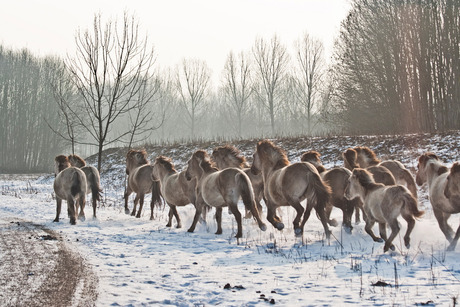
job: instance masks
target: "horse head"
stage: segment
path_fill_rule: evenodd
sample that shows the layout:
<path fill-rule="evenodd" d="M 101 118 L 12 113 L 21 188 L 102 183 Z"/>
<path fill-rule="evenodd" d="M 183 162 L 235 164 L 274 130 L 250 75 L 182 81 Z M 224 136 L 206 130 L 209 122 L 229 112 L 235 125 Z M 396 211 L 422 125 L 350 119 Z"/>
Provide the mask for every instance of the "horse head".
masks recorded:
<path fill-rule="evenodd" d="M 232 167 L 243 168 L 248 167 L 245 157 L 241 155 L 241 152 L 235 147 L 231 145 L 224 145 L 214 149 L 212 155 L 212 160 L 215 162 L 219 169 L 223 169 L 225 168 Z"/>
<path fill-rule="evenodd" d="M 81 168 L 85 166 L 86 166 L 86 164 L 85 160 L 80 157 L 81 156 L 75 155 L 70 155 L 69 154 L 68 159 L 71 165 L 72 166 L 76 167 Z"/>
<path fill-rule="evenodd" d="M 439 161 L 439 159 L 437 155 L 431 152 L 427 152 L 419 157 L 418 160 L 417 170 L 416 175 L 416 181 L 417 185 L 422 186 L 427 180 L 427 164 L 431 161 Z"/>
<path fill-rule="evenodd" d="M 308 162 L 314 165 L 315 167 L 318 171 L 320 173 L 324 172 L 326 170 L 322 164 L 321 161 L 320 156 L 322 155 L 318 152 L 313 150 L 303 153 L 300 160 L 303 162 Z"/>
<path fill-rule="evenodd" d="M 67 156 L 63 155 L 59 155 L 55 157 L 55 176 L 63 170 L 71 166 L 71 165 Z"/>
<path fill-rule="evenodd" d="M 147 153 L 144 149 L 140 150 L 136 150 L 132 149 L 128 151 L 126 158 L 126 172 L 129 176 L 130 171 L 133 169 L 138 167 L 142 165 L 149 164 L 149 162 L 147 158 Z"/>

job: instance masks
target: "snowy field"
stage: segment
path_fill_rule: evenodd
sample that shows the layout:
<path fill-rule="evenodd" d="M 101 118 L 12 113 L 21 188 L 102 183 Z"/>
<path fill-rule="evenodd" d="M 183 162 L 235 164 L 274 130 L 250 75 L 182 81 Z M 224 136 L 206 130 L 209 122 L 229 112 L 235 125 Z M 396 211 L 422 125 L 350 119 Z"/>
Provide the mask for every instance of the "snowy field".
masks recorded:
<path fill-rule="evenodd" d="M 427 212 L 416 224 L 411 237 L 411 248 L 405 249 L 402 238 L 406 229 L 405 221 L 401 219 L 401 231 L 394 241 L 396 251 L 383 254 L 383 244 L 374 242 L 364 231 L 364 222 L 354 226 L 352 235 L 343 232 L 340 227 L 331 227 L 333 236 L 326 242 L 321 224 L 315 214 L 311 215 L 302 238 L 295 238 L 292 228 L 294 209 L 282 208 L 282 218 L 287 227 L 281 232 L 276 230 L 267 222 L 268 230 L 262 233 L 253 220 L 245 220 L 243 224 L 243 238 L 238 241 L 234 238 L 236 227 L 234 217 L 223 211 L 223 235 L 215 235 L 216 227 L 212 211 L 208 215 L 208 224 L 198 224 L 194 233 L 186 232 L 192 220 L 194 209 L 191 205 L 177 209 L 182 218 L 183 229 L 167 228 L 167 209 L 155 208 L 155 220 L 149 221 L 149 197 L 140 220 L 125 214 L 123 208 L 122 170 L 102 177 L 104 200 L 97 212 L 97 219 L 92 219 L 92 210 L 89 200 L 85 211 L 87 220 L 71 227 L 64 206 L 60 223 L 52 223 L 55 216 L 55 201 L 52 189 L 53 175 L 0 175 L 0 216 L 2 220 L 13 221 L 17 220 L 34 222 L 62 234 L 68 244 L 82 254 L 99 278 L 97 306 L 215 306 L 267 306 L 273 304 L 283 306 L 334 306 L 343 305 L 378 306 L 454 306 L 460 298 L 460 246 L 453 252 L 445 252 L 448 243 L 439 229 L 428 200 L 425 187 L 419 188 L 419 207 Z M 342 219 L 340 209 L 334 209 L 332 214 L 340 223 Z M 459 215 L 454 215 L 450 221 L 454 228 L 458 227 Z M 130 209 L 134 198 L 130 197 Z M 119 164 L 119 171 L 125 167 Z M 449 166 L 454 161 L 446 161 Z"/>

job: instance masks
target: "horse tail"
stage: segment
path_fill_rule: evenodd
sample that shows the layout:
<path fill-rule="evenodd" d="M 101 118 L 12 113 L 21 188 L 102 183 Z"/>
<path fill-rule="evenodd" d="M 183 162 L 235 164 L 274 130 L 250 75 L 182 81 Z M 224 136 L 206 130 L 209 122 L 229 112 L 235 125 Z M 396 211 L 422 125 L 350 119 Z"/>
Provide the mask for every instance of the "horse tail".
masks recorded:
<path fill-rule="evenodd" d="M 257 211 L 257 206 L 255 206 L 255 198 L 253 188 L 251 183 L 248 177 L 245 173 L 239 172 L 238 172 L 235 177 L 236 183 L 237 183 L 240 190 L 241 196 L 246 209 L 252 211 L 251 208 L 255 207 Z"/>
<path fill-rule="evenodd" d="M 164 205 L 163 197 L 161 193 L 161 188 L 160 181 L 158 180 L 154 180 L 152 183 L 152 198 L 151 203 L 152 209 L 155 204 L 158 204 L 158 207 L 163 207 Z"/>
<path fill-rule="evenodd" d="M 401 197 L 403 202 L 403 205 L 406 211 L 407 211 L 415 218 L 420 218 L 425 212 L 421 210 L 418 209 L 418 206 L 417 201 L 411 193 L 406 187 L 400 185 L 396 187 L 400 188 L 398 190 L 399 197 Z"/>
<path fill-rule="evenodd" d="M 407 183 L 407 187 L 413 196 L 417 199 L 417 191 L 416 184 L 414 178 L 410 172 L 410 171 L 406 169 L 402 169 L 402 176 L 406 183 Z"/>
<path fill-rule="evenodd" d="M 83 169 L 85 173 L 87 178 L 86 178 L 89 183 L 91 189 L 92 195 L 92 196 L 96 201 L 100 201 L 102 196 L 102 189 L 100 185 L 100 178 L 99 173 L 96 168 L 91 167 L 85 170 L 82 168 Z"/>
<path fill-rule="evenodd" d="M 314 206 L 316 213 L 319 219 L 318 212 L 325 212 L 327 204 L 330 202 L 331 196 L 331 189 L 329 185 L 321 179 L 320 175 L 312 171 L 308 176 L 308 182 L 306 194 L 307 198 L 307 207 L 309 202 Z"/>
<path fill-rule="evenodd" d="M 82 191 L 81 187 L 82 181 L 81 175 L 78 171 L 74 171 L 74 172 L 71 179 L 71 189 L 70 187 L 71 194 L 74 198 L 75 197 L 79 194 L 86 194 Z"/>

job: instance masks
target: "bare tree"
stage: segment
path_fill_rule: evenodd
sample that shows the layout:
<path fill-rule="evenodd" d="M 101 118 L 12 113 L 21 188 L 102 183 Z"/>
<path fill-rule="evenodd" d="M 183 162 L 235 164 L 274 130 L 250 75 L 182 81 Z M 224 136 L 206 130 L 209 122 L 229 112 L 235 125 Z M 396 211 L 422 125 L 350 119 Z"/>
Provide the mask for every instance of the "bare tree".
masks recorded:
<path fill-rule="evenodd" d="M 176 79 L 176 88 L 180 98 L 181 103 L 186 112 L 186 116 L 189 121 L 192 138 L 195 134 L 195 129 L 196 121 L 201 112 L 202 112 L 206 96 L 208 93 L 208 88 L 210 81 L 210 77 L 211 73 L 210 70 L 204 61 L 194 59 L 190 60 L 184 59 L 182 62 L 182 66 L 177 70 Z"/>
<path fill-rule="evenodd" d="M 263 92 L 256 91 L 261 98 L 269 112 L 272 135 L 275 133 L 275 114 L 280 100 L 277 96 L 281 85 L 286 76 L 287 65 L 289 60 L 286 49 L 280 42 L 276 35 L 268 42 L 261 38 L 257 39 L 253 48 L 253 53 L 257 67 L 258 82 L 262 83 L 261 88 Z"/>
<path fill-rule="evenodd" d="M 233 52 L 230 52 L 225 65 L 223 73 L 223 89 L 224 99 L 235 113 L 238 125 L 237 128 L 238 136 L 242 137 L 242 127 L 243 115 L 249 110 L 249 99 L 253 91 L 251 75 L 251 67 L 246 55 L 241 52 L 238 56 L 234 56 Z"/>
<path fill-rule="evenodd" d="M 324 48 L 321 41 L 313 38 L 308 34 L 306 33 L 302 38 L 295 42 L 295 57 L 294 72 L 292 78 L 292 85 L 295 102 L 296 107 L 294 111 L 306 118 L 307 124 L 307 132 L 311 134 L 312 122 L 312 114 L 315 107 L 318 108 L 321 100 L 321 88 L 323 84 L 323 79 L 325 71 Z"/>
<path fill-rule="evenodd" d="M 129 128 L 114 135 L 110 136 L 112 128 L 122 116 L 140 104 L 144 103 L 153 96 L 149 93 L 141 93 L 145 90 L 146 82 L 150 76 L 155 60 L 153 49 L 147 47 L 147 37 L 143 38 L 139 37 L 139 26 L 134 17 L 129 17 L 126 12 L 121 23 L 109 21 L 103 25 L 100 15 L 95 15 L 92 31 L 77 32 L 76 38 L 77 52 L 74 58 L 68 57 L 66 65 L 71 74 L 73 82 L 85 106 L 84 114 L 75 113 L 75 115 L 90 136 L 91 140 L 84 143 L 98 146 L 98 169 L 101 169 L 102 152 L 105 146 L 123 140 L 126 136 L 133 135 L 133 129 Z"/>

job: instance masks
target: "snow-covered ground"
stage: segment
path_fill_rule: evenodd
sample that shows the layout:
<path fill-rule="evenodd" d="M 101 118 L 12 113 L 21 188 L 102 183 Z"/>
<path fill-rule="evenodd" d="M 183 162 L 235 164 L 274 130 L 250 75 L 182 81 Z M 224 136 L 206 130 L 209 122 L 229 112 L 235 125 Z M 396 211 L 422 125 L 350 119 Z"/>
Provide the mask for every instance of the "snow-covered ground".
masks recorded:
<path fill-rule="evenodd" d="M 167 228 L 167 209 L 155 208 L 155 220 L 149 220 L 148 197 L 140 220 L 125 214 L 123 207 L 122 171 L 124 166 L 118 165 L 119 172 L 103 174 L 104 201 L 97 212 L 98 218 L 93 220 L 91 205 L 87 201 L 86 220 L 71 226 L 64 208 L 60 223 L 54 223 L 55 205 L 52 188 L 53 177 L 49 175 L 23 176 L 0 175 L 0 217 L 4 220 L 24 220 L 45 226 L 59 233 L 84 256 L 100 280 L 97 306 L 142 306 L 146 305 L 199 306 L 219 305 L 226 306 L 280 305 L 285 306 L 328 306 L 349 305 L 372 306 L 453 306 L 460 298 L 460 244 L 454 252 L 446 252 L 447 242 L 437 225 L 424 187 L 419 189 L 419 206 L 427 213 L 417 222 L 411 237 L 411 248 L 405 249 L 402 238 L 406 229 L 405 221 L 401 219 L 401 231 L 395 240 L 396 252 L 383 253 L 383 244 L 374 242 L 364 231 L 364 223 L 355 226 L 352 235 L 342 232 L 341 227 L 331 228 L 333 235 L 330 241 L 325 240 L 322 227 L 315 214 L 311 215 L 302 238 L 295 238 L 292 228 L 294 209 L 282 208 L 282 218 L 287 227 L 281 232 L 276 230 L 267 222 L 267 232 L 261 232 L 253 220 L 245 220 L 243 226 L 243 239 L 235 240 L 236 226 L 234 217 L 223 211 L 223 235 L 215 235 L 216 225 L 211 211 L 208 216 L 208 224 L 198 224 L 194 233 L 186 232 L 192 220 L 194 210 L 191 205 L 177 209 L 182 218 L 183 229 Z M 455 230 L 458 225 L 459 215 L 454 215 L 450 220 Z M 333 217 L 341 221 L 341 210 L 333 209 Z M 457 137 L 446 142 L 458 142 Z"/>

